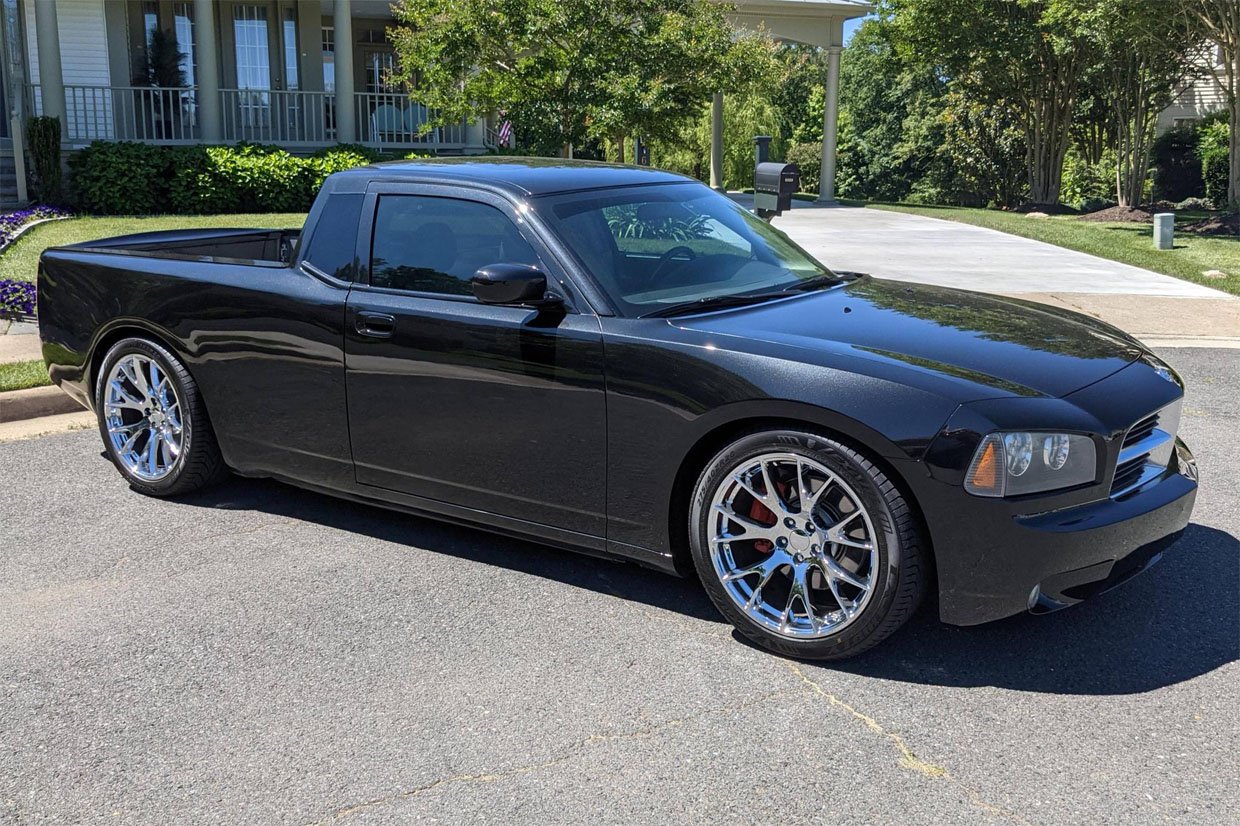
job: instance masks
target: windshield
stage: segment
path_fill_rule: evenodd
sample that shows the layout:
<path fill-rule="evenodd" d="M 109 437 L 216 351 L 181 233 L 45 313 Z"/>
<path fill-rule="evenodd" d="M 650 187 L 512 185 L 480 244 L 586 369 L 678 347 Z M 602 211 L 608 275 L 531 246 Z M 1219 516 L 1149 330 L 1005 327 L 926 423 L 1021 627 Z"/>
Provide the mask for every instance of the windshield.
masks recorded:
<path fill-rule="evenodd" d="M 540 214 L 609 295 L 625 316 L 648 315 L 674 305 L 789 289 L 831 273 L 778 230 L 748 212 L 727 197 L 698 183 L 683 183 L 548 195 L 533 200 Z"/>

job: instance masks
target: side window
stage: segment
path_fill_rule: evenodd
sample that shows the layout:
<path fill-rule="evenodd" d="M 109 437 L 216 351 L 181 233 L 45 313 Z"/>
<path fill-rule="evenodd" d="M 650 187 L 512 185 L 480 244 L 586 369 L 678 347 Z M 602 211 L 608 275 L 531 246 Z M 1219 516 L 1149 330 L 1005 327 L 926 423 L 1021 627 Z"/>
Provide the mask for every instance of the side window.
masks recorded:
<path fill-rule="evenodd" d="M 364 197 L 362 193 L 329 194 L 304 254 L 305 261 L 321 272 L 349 282 L 355 279 L 355 247 Z"/>
<path fill-rule="evenodd" d="M 497 263 L 539 264 L 538 258 L 512 221 L 501 210 L 485 204 L 450 198 L 408 195 L 380 195 L 375 218 L 371 257 L 371 284 L 375 286 L 452 295 L 471 295 L 470 280 L 478 268 Z"/>

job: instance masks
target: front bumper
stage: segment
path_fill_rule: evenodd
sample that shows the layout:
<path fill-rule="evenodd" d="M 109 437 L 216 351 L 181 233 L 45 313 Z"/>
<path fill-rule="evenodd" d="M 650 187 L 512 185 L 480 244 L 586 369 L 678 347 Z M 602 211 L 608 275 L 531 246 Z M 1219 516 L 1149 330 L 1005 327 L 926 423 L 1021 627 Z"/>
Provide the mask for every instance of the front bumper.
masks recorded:
<path fill-rule="evenodd" d="M 1033 515 L 1016 514 L 960 491 L 951 518 L 932 527 L 939 575 L 940 616 L 944 622 L 959 625 L 979 624 L 1029 610 L 1038 613 L 1061 609 L 1119 584 L 1154 564 L 1189 524 L 1197 489 L 1195 461 L 1183 442 L 1177 440 L 1176 454 L 1166 472 L 1122 498 L 1101 500 Z"/>

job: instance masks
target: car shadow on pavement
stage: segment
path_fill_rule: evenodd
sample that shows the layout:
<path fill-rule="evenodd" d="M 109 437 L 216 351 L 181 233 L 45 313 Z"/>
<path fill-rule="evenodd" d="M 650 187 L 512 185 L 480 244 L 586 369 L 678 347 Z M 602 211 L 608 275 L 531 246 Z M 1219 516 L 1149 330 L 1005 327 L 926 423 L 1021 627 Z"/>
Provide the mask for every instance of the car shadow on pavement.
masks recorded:
<path fill-rule="evenodd" d="M 1158 565 L 1116 589 L 1065 611 L 1045 616 L 1022 615 L 976 627 L 962 628 L 940 624 L 931 606 L 924 609 L 903 629 L 867 654 L 839 663 L 807 663 L 815 667 L 892 680 L 959 687 L 990 686 L 1053 694 L 1101 695 L 1141 693 L 1188 680 L 1240 658 L 1240 541 L 1214 528 L 1193 523 Z M 196 506 L 266 512 L 495 566 L 675 612 L 706 622 L 724 623 L 698 583 L 627 564 L 591 558 L 543 545 L 332 498 L 266 480 L 239 480 L 179 501 Z"/>

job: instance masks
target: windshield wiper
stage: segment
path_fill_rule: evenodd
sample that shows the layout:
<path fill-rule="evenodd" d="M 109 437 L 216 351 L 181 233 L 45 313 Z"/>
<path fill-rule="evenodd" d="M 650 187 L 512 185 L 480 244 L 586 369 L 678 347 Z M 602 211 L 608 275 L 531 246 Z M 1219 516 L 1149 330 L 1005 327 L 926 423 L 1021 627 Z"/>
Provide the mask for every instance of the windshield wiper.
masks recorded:
<path fill-rule="evenodd" d="M 858 273 L 840 271 L 816 276 L 804 280 L 784 288 L 784 292 L 799 292 L 813 290 L 837 285 L 847 280 L 847 276 L 858 276 Z"/>
<path fill-rule="evenodd" d="M 691 301 L 668 305 L 644 314 L 640 317 L 668 317 L 678 315 L 754 304 L 778 298 L 788 298 L 786 291 L 730 295 L 726 295 L 707 297 Z"/>

